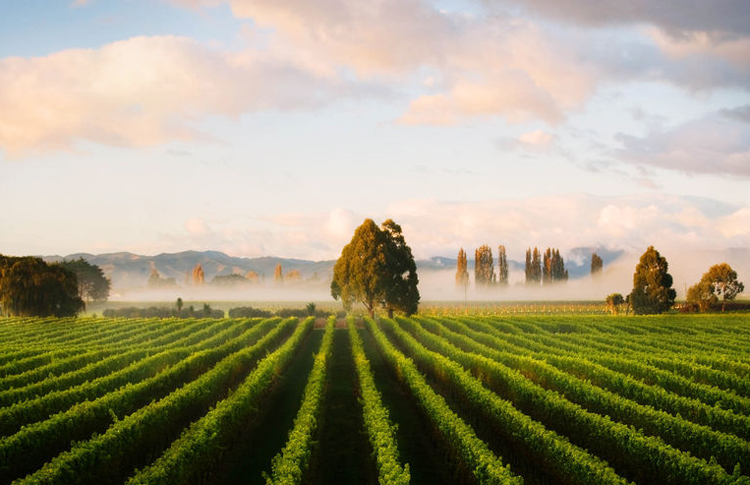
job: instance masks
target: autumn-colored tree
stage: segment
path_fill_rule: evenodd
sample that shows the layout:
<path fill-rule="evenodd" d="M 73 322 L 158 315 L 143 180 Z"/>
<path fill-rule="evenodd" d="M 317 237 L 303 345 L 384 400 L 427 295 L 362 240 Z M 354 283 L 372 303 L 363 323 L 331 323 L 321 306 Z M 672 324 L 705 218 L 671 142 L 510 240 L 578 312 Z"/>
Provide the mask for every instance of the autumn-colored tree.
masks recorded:
<path fill-rule="evenodd" d="M 542 264 L 540 252 L 537 247 L 534 247 L 533 251 L 529 248 L 526 254 L 526 285 L 538 286 L 541 282 L 542 276 Z"/>
<path fill-rule="evenodd" d="M 550 248 L 547 248 L 543 255 L 543 259 L 542 272 L 543 270 L 542 282 L 545 286 L 553 282 L 552 270 L 552 253 Z"/>
<path fill-rule="evenodd" d="M 498 248 L 498 284 L 502 286 L 508 286 L 509 274 L 508 265 L 507 261 L 506 250 L 504 245 L 500 245 Z"/>
<path fill-rule="evenodd" d="M 288 272 L 284 277 L 285 281 L 293 282 L 300 281 L 301 279 L 301 275 L 299 271 L 295 269 Z"/>
<path fill-rule="evenodd" d="M 705 311 L 721 299 L 722 301 L 722 311 L 724 311 L 726 306 L 726 301 L 734 299 L 738 294 L 744 291 L 744 284 L 738 280 L 736 271 L 733 270 L 729 264 L 724 263 L 711 266 L 708 272 L 704 274 L 699 282 L 688 290 L 687 301 L 691 303 L 695 303 L 699 305 L 701 311 Z"/>
<path fill-rule="evenodd" d="M 282 271 L 282 267 L 280 263 L 278 263 L 275 268 L 274 273 L 274 281 L 275 283 L 279 283 L 283 282 L 284 277 Z"/>
<path fill-rule="evenodd" d="M 551 248 L 547 248 L 543 257 L 543 278 L 542 280 L 545 285 L 558 282 L 563 282 L 568 280 L 568 273 L 564 266 L 564 261 L 558 249 Z"/>
<path fill-rule="evenodd" d="M 249 281 L 254 283 L 258 283 L 259 282 L 259 278 L 258 274 L 254 271 L 251 270 L 246 273 L 245 278 Z"/>
<path fill-rule="evenodd" d="M 590 272 L 593 277 L 594 276 L 601 274 L 603 267 L 603 261 L 599 255 L 595 252 L 591 255 L 591 259 Z"/>
<path fill-rule="evenodd" d="M 689 288 L 686 295 L 686 300 L 688 304 L 697 305 L 699 310 L 702 312 L 708 311 L 711 307 L 718 302 L 718 297 L 714 294 L 712 286 L 710 282 L 702 278 L 699 282 Z"/>
<path fill-rule="evenodd" d="M 495 279 L 494 266 L 491 248 L 487 245 L 484 245 L 475 250 L 475 283 L 477 287 L 485 287 L 494 283 Z"/>
<path fill-rule="evenodd" d="M 636 267 L 633 279 L 634 285 L 629 300 L 635 314 L 655 314 L 664 312 L 673 306 L 676 295 L 676 291 L 672 288 L 673 278 L 668 272 L 668 263 L 653 246 L 649 246 L 641 257 Z"/>
<path fill-rule="evenodd" d="M 455 278 L 455 283 L 458 288 L 464 288 L 468 285 L 469 279 L 468 267 L 466 254 L 462 247 L 459 249 L 457 260 L 457 268 Z"/>
<path fill-rule="evenodd" d="M 391 314 L 396 310 L 409 315 L 416 313 L 420 297 L 417 287 L 418 281 L 415 262 L 410 248 L 405 242 L 400 226 L 390 219 L 384 222 L 380 228 L 370 219 L 366 219 L 356 230 L 349 244 L 345 246 L 335 265 L 331 285 L 331 293 L 334 299 L 341 298 L 345 308 L 349 310 L 355 302 L 361 302 L 372 316 L 376 307 L 381 306 Z"/>
<path fill-rule="evenodd" d="M 195 286 L 203 286 L 205 282 L 205 276 L 204 271 L 201 265 L 197 264 L 192 271 L 192 284 Z"/>

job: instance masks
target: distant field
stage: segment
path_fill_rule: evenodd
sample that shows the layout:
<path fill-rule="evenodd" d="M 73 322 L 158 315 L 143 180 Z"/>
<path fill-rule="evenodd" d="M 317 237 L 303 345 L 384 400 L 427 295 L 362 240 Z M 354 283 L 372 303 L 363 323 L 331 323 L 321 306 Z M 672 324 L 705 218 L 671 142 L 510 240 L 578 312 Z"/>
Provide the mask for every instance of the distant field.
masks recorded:
<path fill-rule="evenodd" d="M 563 302 L 535 303 L 532 310 L 519 301 L 516 314 L 506 306 L 467 308 L 451 303 L 428 306 L 421 317 L 350 320 L 348 329 L 307 319 L 269 319 L 0 319 L 0 483 L 242 483 L 587 484 L 750 484 L 750 318 L 749 314 L 667 315 L 650 317 L 586 315 Z"/>

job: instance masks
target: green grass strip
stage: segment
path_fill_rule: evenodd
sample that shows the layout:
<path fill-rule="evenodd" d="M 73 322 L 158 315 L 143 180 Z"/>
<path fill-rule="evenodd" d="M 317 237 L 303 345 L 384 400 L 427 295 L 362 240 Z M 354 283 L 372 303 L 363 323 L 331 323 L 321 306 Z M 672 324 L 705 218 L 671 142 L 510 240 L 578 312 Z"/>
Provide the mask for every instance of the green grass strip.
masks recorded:
<path fill-rule="evenodd" d="M 352 354 L 359 382 L 365 427 L 371 444 L 374 450 L 378 469 L 378 479 L 380 485 L 405 485 L 410 483 L 409 464 L 401 465 L 396 437 L 396 426 L 390 422 L 388 410 L 382 402 L 381 396 L 376 387 L 370 365 L 365 353 L 362 340 L 355 326 L 353 318 L 349 317 L 348 322 L 348 327 L 351 344 Z"/>
<path fill-rule="evenodd" d="M 313 367 L 304 390 L 301 406 L 295 419 L 294 424 L 284 448 L 272 459 L 271 475 L 265 475 L 266 485 L 293 485 L 300 484 L 307 468 L 314 444 L 313 439 L 321 412 L 321 408 L 324 395 L 328 361 L 330 360 L 335 324 L 335 316 L 330 316 L 327 322 L 325 332 L 320 349 L 316 355 Z"/>

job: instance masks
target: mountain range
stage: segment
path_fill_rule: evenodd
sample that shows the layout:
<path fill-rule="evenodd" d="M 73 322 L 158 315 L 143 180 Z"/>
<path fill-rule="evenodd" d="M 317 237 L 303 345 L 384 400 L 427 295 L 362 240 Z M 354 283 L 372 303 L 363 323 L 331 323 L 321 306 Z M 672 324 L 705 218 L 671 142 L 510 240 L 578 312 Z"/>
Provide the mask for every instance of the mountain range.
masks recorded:
<path fill-rule="evenodd" d="M 335 260 L 319 261 L 273 257 L 244 258 L 231 256 L 219 251 L 185 251 L 177 253 L 164 253 L 152 256 L 139 255 L 127 252 L 101 254 L 77 253 L 64 256 L 43 256 L 44 261 L 54 262 L 81 258 L 100 267 L 107 277 L 111 278 L 113 288 L 132 288 L 145 287 L 152 270 L 156 270 L 162 278 L 174 278 L 178 285 L 189 284 L 192 271 L 198 264 L 202 267 L 206 282 L 210 282 L 215 276 L 235 274 L 245 275 L 251 271 L 256 273 L 262 281 L 272 281 L 276 265 L 281 265 L 283 275 L 293 270 L 299 272 L 302 281 L 330 281 Z M 581 278 L 589 274 L 591 254 L 596 251 L 607 265 L 620 257 L 624 251 L 612 251 L 605 248 L 575 248 L 569 252 L 565 265 L 571 279 Z M 417 261 L 418 272 L 455 271 L 457 262 L 455 258 L 433 257 L 428 259 Z M 525 262 L 508 260 L 509 272 L 524 271 Z M 470 272 L 474 267 L 474 261 L 469 259 L 468 264 Z"/>

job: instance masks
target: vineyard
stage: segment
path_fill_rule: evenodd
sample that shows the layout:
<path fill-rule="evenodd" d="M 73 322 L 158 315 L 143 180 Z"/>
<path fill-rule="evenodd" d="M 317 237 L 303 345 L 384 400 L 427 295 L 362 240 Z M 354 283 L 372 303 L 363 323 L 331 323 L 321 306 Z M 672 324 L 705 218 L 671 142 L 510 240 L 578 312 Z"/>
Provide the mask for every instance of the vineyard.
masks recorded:
<path fill-rule="evenodd" d="M 750 318 L 746 315 L 670 315 L 651 317 L 551 314 L 478 316 L 436 315 L 339 321 L 289 318 L 247 319 L 0 319 L 0 484 L 126 483 L 131 484 L 523 484 L 750 485 Z"/>

